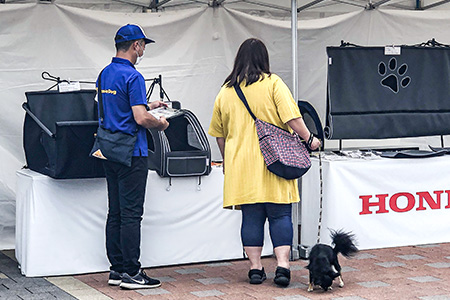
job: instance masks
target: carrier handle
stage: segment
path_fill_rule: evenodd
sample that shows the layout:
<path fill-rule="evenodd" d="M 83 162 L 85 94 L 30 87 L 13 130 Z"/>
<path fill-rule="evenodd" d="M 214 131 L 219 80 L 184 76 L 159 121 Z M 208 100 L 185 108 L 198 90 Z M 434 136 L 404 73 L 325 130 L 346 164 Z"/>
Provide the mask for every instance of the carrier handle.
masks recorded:
<path fill-rule="evenodd" d="M 54 76 L 49 73 L 50 72 L 45 71 L 41 73 L 41 75 L 42 79 L 51 81 L 56 82 L 54 85 L 47 89 L 47 91 L 51 90 L 53 88 L 59 84 L 60 83 L 62 82 L 71 83 L 67 80 L 61 80 L 61 78 L 59 77 Z"/>
<path fill-rule="evenodd" d="M 38 125 L 44 132 L 52 138 L 55 138 L 55 134 L 50 131 L 31 111 L 28 107 L 28 106 L 26 102 L 22 104 L 22 106 L 23 108 Z"/>

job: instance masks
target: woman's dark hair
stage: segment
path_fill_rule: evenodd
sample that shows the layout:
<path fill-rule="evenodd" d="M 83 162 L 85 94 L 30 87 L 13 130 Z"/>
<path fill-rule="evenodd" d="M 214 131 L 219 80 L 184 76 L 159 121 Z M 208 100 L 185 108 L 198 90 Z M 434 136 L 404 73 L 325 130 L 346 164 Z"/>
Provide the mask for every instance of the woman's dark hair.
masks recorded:
<path fill-rule="evenodd" d="M 232 72 L 225 80 L 224 84 L 228 87 L 232 87 L 236 84 L 239 84 L 245 80 L 247 86 L 261 79 L 264 73 L 270 75 L 269 58 L 267 48 L 261 40 L 253 38 L 251 38 L 244 41 L 239 48 L 235 60 Z"/>

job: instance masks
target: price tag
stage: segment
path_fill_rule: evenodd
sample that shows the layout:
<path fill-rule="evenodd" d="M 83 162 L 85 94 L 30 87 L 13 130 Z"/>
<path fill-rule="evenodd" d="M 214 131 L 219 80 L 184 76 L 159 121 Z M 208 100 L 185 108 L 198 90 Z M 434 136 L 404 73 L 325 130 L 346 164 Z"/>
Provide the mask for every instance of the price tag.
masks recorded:
<path fill-rule="evenodd" d="M 69 82 L 71 83 L 66 82 L 62 82 L 58 84 L 58 86 L 59 92 L 63 93 L 64 92 L 68 92 L 77 91 L 81 90 L 80 83 L 78 82 Z"/>
<path fill-rule="evenodd" d="M 401 47 L 397 46 L 386 46 L 384 49 L 384 54 L 387 55 L 401 55 Z"/>

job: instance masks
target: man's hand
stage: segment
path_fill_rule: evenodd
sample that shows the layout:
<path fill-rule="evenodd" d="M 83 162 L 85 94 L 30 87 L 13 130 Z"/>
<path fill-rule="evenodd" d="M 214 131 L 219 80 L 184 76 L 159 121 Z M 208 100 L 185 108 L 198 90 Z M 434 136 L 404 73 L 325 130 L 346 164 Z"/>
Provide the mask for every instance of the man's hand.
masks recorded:
<path fill-rule="evenodd" d="M 160 123 L 157 128 L 157 130 L 162 131 L 168 128 L 169 124 L 165 117 L 160 117 L 159 122 Z"/>
<path fill-rule="evenodd" d="M 157 100 L 158 101 L 154 101 L 149 104 L 149 106 L 150 110 L 160 107 L 165 107 L 169 106 L 165 103 L 161 101 Z"/>
<path fill-rule="evenodd" d="M 132 106 L 133 115 L 136 122 L 138 124 L 148 129 L 151 128 L 155 128 L 158 130 L 165 130 L 169 125 L 169 124 L 166 119 L 167 118 L 162 117 L 159 119 L 157 119 L 149 113 L 144 105 L 134 105 L 136 106 Z M 162 103 L 163 102 L 157 101 L 158 102 Z"/>

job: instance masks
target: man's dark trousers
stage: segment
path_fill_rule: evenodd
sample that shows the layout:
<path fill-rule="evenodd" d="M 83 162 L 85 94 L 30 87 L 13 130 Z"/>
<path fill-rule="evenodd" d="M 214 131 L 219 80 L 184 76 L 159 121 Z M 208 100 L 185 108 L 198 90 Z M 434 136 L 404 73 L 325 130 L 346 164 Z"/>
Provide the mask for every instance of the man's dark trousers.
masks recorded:
<path fill-rule="evenodd" d="M 138 273 L 141 266 L 139 261 L 140 253 L 141 231 L 141 224 L 148 172 L 147 157 L 137 157 L 133 157 L 131 168 L 118 163 L 107 161 L 103 162 L 106 175 L 108 191 L 108 202 L 109 204 L 106 228 L 106 245 L 107 255 L 111 265 L 110 269 L 121 273 L 124 272 L 132 276 Z"/>

